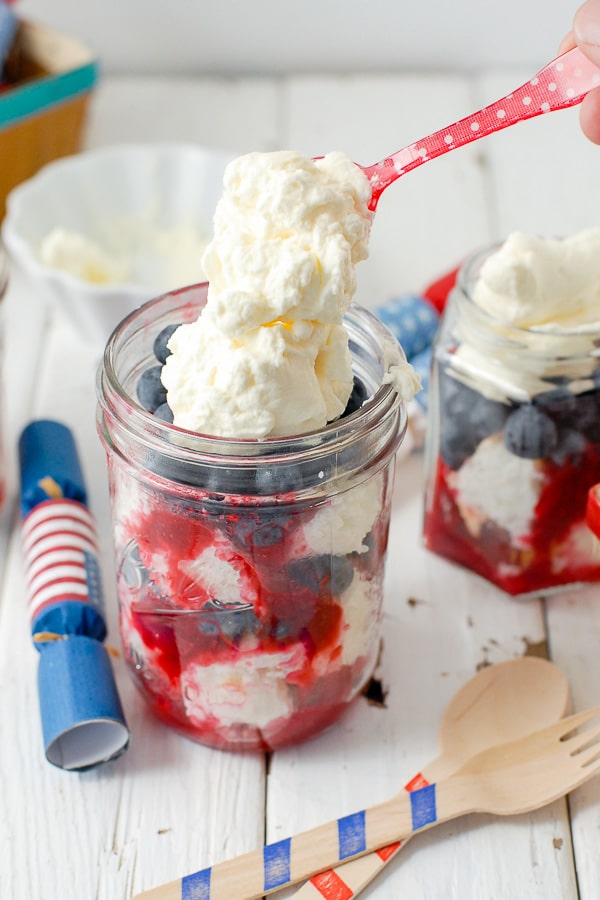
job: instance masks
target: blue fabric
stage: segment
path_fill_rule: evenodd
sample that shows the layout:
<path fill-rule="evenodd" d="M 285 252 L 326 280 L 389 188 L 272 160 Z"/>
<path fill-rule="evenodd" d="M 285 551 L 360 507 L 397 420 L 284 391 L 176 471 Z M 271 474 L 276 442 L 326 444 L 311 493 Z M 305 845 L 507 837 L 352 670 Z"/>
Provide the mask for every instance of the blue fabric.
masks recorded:
<path fill-rule="evenodd" d="M 74 500 L 86 505 L 87 495 L 77 449 L 73 435 L 69 428 L 61 423 L 51 420 L 35 420 L 28 424 L 21 434 L 18 445 L 21 482 L 21 509 L 24 516 L 50 496 L 44 487 L 44 479 L 50 477 L 60 491 L 60 495 L 67 499 Z"/>
<path fill-rule="evenodd" d="M 431 345 L 437 331 L 439 320 L 439 315 L 432 305 L 421 297 L 410 294 L 404 294 L 375 309 L 375 313 L 378 317 L 394 335 L 401 345 L 409 362 L 415 356 Z"/>

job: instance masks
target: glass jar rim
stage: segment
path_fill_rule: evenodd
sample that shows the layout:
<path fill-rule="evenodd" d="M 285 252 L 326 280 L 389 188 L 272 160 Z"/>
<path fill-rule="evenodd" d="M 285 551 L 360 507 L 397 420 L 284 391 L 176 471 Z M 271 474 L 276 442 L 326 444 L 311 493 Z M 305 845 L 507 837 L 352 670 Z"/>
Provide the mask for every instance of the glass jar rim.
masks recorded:
<path fill-rule="evenodd" d="M 352 341 L 352 328 L 368 330 L 381 354 L 381 377 L 376 391 L 356 411 L 320 429 L 296 435 L 258 439 L 234 439 L 191 432 L 158 419 L 141 406 L 122 382 L 118 367 L 118 356 L 144 327 L 143 321 L 164 323 L 167 310 L 180 311 L 185 308 L 191 322 L 196 318 L 206 299 L 207 284 L 203 283 L 171 291 L 147 302 L 131 313 L 115 328 L 107 343 L 97 376 L 97 392 L 102 413 L 109 416 L 112 424 L 125 432 L 148 451 L 192 465 L 199 463 L 240 469 L 284 463 L 309 463 L 314 460 L 346 451 L 364 436 L 379 436 L 379 444 L 386 447 L 385 459 L 396 450 L 405 432 L 407 421 L 406 405 L 399 395 L 395 385 L 385 380 L 385 375 L 404 358 L 404 353 L 395 338 L 373 313 L 353 303 L 345 320 Z M 160 331 L 161 325 L 157 324 L 155 334 Z M 102 438 L 103 426 L 99 425 Z"/>

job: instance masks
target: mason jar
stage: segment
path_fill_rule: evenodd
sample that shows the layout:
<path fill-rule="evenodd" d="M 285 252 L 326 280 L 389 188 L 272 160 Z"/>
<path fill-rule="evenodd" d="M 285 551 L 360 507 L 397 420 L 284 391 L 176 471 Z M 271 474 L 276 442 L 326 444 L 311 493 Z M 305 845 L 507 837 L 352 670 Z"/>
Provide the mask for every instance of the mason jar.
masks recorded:
<path fill-rule="evenodd" d="M 152 352 L 155 339 L 165 326 L 195 321 L 206 301 L 206 284 L 172 292 L 139 308 L 119 325 L 108 342 L 98 377 L 98 430 L 107 454 L 122 643 L 132 677 L 156 715 L 205 745 L 234 750 L 274 749 L 306 739 L 336 720 L 369 680 L 379 649 L 383 584 L 395 454 L 406 428 L 406 407 L 386 377 L 404 356 L 397 342 L 372 314 L 355 305 L 345 319 L 355 378 L 363 385 L 368 399 L 355 411 L 320 430 L 296 436 L 258 440 L 234 440 L 184 431 L 145 411 L 136 401 L 136 386 L 143 372 L 158 363 Z"/>
<path fill-rule="evenodd" d="M 461 269 L 434 345 L 429 401 L 424 528 L 424 543 L 431 550 L 470 569 L 514 596 L 527 596 L 575 584 L 600 581 L 600 555 L 585 520 L 587 493 L 600 479 L 600 321 L 572 329 L 550 325 L 520 328 L 494 317 L 474 303 L 473 293 L 482 265 L 495 247 L 476 253 Z"/>

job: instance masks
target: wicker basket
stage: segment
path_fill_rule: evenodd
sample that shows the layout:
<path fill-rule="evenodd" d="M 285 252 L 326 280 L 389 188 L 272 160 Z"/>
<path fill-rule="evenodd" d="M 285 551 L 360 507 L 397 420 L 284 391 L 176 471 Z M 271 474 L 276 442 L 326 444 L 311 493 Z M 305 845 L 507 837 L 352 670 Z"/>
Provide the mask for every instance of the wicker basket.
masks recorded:
<path fill-rule="evenodd" d="M 15 41 L 5 65 L 5 76 L 9 83 L 0 94 L 0 221 L 4 217 L 6 197 L 13 187 L 33 175 L 45 164 L 57 158 L 77 152 L 81 147 L 89 99 L 98 77 L 98 64 L 92 52 L 78 41 L 37 23 L 21 21 Z"/>

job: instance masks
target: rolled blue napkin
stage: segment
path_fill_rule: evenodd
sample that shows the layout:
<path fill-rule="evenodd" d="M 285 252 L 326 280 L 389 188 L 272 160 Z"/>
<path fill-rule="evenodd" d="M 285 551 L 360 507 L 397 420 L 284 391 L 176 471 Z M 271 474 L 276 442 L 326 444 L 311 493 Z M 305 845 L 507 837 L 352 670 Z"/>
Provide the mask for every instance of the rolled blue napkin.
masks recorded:
<path fill-rule="evenodd" d="M 410 294 L 403 294 L 375 308 L 374 312 L 395 336 L 403 348 L 407 358 L 422 379 L 422 390 L 415 395 L 415 400 L 420 408 L 425 411 L 427 406 L 431 349 L 440 322 L 440 314 L 434 306 L 421 296 Z"/>
<path fill-rule="evenodd" d="M 114 758 L 126 750 L 129 742 L 129 733 L 116 687 L 109 655 L 103 643 L 106 633 L 96 531 L 93 518 L 87 506 L 87 494 L 73 436 L 66 426 L 51 420 L 37 420 L 24 429 L 19 442 L 21 481 L 22 532 L 32 636 L 40 655 L 38 674 L 39 702 L 46 759 L 66 771 L 87 769 Z"/>
<path fill-rule="evenodd" d="M 430 345 L 419 353 L 413 356 L 410 361 L 415 371 L 421 377 L 422 390 L 415 395 L 415 402 L 420 406 L 423 411 L 427 411 L 431 362 L 432 356 L 432 346 Z"/>
<path fill-rule="evenodd" d="M 395 336 L 403 348 L 408 361 L 431 345 L 437 331 L 440 316 L 436 309 L 422 297 L 411 294 L 403 294 L 376 308 L 374 312 Z"/>

